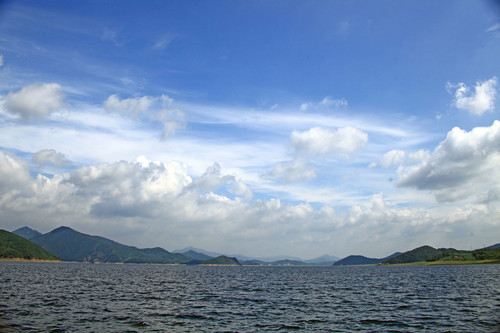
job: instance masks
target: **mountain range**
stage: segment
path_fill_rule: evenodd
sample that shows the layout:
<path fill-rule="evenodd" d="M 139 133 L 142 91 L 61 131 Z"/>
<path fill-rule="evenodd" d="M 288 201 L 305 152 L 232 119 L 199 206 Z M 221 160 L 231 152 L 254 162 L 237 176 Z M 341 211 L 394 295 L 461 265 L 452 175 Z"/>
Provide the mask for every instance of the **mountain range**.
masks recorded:
<path fill-rule="evenodd" d="M 339 260 L 340 258 L 326 254 L 312 259 L 304 259 L 292 256 L 283 255 L 279 256 L 265 257 L 252 257 L 239 254 L 233 254 L 228 256 L 237 258 L 241 262 L 249 264 L 260 265 L 267 265 L 269 264 L 274 265 L 289 264 L 293 262 L 300 262 L 300 265 L 304 265 L 308 264 L 313 265 L 319 265 L 328 266 Z M 174 253 L 180 253 L 191 257 L 194 259 L 199 259 L 187 253 L 193 252 L 199 255 L 200 254 L 211 257 L 215 257 L 223 255 L 222 253 L 212 252 L 190 246 L 185 248 L 172 251 Z"/>
<path fill-rule="evenodd" d="M 0 249 L 5 249 L 0 254 L 0 258 L 13 258 L 13 252 L 21 259 L 26 256 L 32 258 L 33 254 L 26 254 L 25 249 L 32 245 L 50 254 L 54 254 L 54 258 L 58 257 L 63 261 L 113 263 L 144 263 L 167 264 L 208 265 L 262 265 L 283 266 L 332 265 L 337 266 L 348 265 L 402 264 L 426 261 L 430 262 L 449 261 L 455 261 L 500 260 L 500 243 L 481 249 L 473 251 L 464 251 L 452 249 L 436 249 L 429 246 L 423 246 L 403 253 L 397 252 L 385 258 L 371 258 L 358 255 L 351 255 L 340 260 L 336 257 L 326 255 L 308 260 L 287 256 L 255 258 L 240 255 L 230 256 L 191 247 L 171 252 L 159 247 L 140 249 L 136 247 L 124 245 L 103 237 L 84 234 L 68 227 L 63 226 L 44 234 L 25 226 L 12 232 L 2 231 L 0 239 Z M 23 241 L 19 244 L 19 238 Z M 14 252 L 20 249 L 21 252 Z"/>

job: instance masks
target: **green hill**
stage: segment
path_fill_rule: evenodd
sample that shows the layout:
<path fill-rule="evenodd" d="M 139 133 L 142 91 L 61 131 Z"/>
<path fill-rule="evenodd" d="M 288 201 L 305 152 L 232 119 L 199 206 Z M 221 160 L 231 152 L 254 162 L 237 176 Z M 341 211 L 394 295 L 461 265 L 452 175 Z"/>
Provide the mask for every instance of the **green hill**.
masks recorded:
<path fill-rule="evenodd" d="M 218 257 L 203 261 L 199 264 L 206 265 L 225 265 L 238 266 L 240 265 L 239 261 L 236 258 L 232 257 L 228 257 L 223 255 Z"/>
<path fill-rule="evenodd" d="M 337 261 L 332 265 L 334 266 L 338 266 L 361 265 L 374 265 L 382 263 L 383 261 L 400 255 L 402 253 L 398 252 L 397 252 L 385 258 L 369 258 L 364 256 L 358 255 L 351 255 L 347 257 Z"/>
<path fill-rule="evenodd" d="M 56 256 L 50 253 L 38 245 L 31 242 L 22 237 L 12 233 L 4 230 L 0 230 L 0 258 L 9 259 L 43 260 L 60 260 Z"/>
<path fill-rule="evenodd" d="M 48 233 L 32 239 L 33 242 L 41 246 L 47 250 L 58 255 L 64 261 L 89 262 L 128 263 L 153 263 L 164 264 L 185 263 L 191 259 L 178 253 L 171 253 L 161 248 L 155 248 L 141 249 L 131 246 L 127 246 L 102 237 L 84 234 L 67 227 L 60 227 Z"/>
<path fill-rule="evenodd" d="M 359 255 L 351 255 L 338 261 L 332 264 L 334 266 L 365 265 L 371 265 L 380 264 L 383 260 L 384 259 L 370 258 Z"/>
<path fill-rule="evenodd" d="M 22 237 L 28 240 L 32 240 L 30 239 L 43 235 L 40 232 L 30 228 L 26 226 L 23 227 L 18 229 L 17 229 L 14 231 L 12 233 Z"/>
<path fill-rule="evenodd" d="M 398 256 L 387 259 L 383 261 L 383 264 L 397 264 L 418 262 L 425 261 L 432 258 L 440 255 L 444 250 L 439 250 L 434 248 L 430 246 L 423 246 L 403 253 Z"/>

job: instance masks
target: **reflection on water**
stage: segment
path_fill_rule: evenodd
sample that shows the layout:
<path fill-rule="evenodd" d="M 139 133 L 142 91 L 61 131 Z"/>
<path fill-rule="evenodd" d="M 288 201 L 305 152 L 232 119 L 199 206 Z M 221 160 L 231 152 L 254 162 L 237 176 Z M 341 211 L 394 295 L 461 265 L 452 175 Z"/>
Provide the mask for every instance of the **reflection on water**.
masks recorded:
<path fill-rule="evenodd" d="M 0 262 L 0 331 L 8 331 L 208 331 L 266 331 L 270 330 L 345 331 L 360 330 L 375 331 L 433 331 L 500 332 L 500 265 L 463 266 L 361 267 L 211 267 L 136 265 L 97 265 L 65 263 Z"/>

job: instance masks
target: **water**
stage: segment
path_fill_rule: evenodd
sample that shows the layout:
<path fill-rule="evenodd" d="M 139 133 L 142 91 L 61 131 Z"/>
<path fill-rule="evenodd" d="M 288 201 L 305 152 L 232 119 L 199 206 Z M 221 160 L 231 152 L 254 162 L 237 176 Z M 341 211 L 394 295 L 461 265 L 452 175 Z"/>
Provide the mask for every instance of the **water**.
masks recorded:
<path fill-rule="evenodd" d="M 64 263 L 0 262 L 0 331 L 10 332 L 109 331 L 113 332 L 136 331 L 190 332 L 195 331 L 334 331 L 457 332 L 500 332 L 500 265 L 456 266 L 370 267 L 211 267 L 136 265 L 99 265 Z"/>

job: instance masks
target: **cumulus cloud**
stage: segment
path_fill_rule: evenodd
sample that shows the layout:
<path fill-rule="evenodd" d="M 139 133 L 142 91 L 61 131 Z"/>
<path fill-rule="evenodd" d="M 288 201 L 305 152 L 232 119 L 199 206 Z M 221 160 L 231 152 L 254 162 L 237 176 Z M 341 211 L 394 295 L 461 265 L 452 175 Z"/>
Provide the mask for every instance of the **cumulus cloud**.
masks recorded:
<path fill-rule="evenodd" d="M 228 175 L 221 175 L 221 168 L 218 163 L 214 163 L 211 167 L 207 168 L 206 172 L 193 182 L 193 186 L 201 188 L 206 191 L 213 191 L 217 189 L 226 184 L 235 182 L 235 177 Z"/>
<path fill-rule="evenodd" d="M 486 81 L 478 81 L 474 88 L 474 92 L 471 92 L 471 89 L 463 83 L 458 83 L 457 85 L 447 84 L 448 91 L 454 93 L 455 99 L 454 97 L 453 105 L 459 109 L 465 110 L 476 115 L 481 115 L 486 112 L 494 110 L 496 94 L 497 77 L 494 77 Z"/>
<path fill-rule="evenodd" d="M 500 121 L 494 121 L 491 127 L 477 127 L 468 132 L 457 127 L 453 128 L 447 135 L 446 139 L 430 154 L 422 151 L 411 157 L 410 163 L 402 166 L 398 171 L 399 175 L 398 186 L 413 187 L 422 190 L 429 190 L 434 191 L 437 200 L 441 202 L 457 201 L 468 197 L 481 195 L 491 187 L 500 184 L 500 144 Z"/>
<path fill-rule="evenodd" d="M 336 130 L 327 128 L 315 127 L 305 131 L 293 131 L 290 137 L 290 144 L 298 154 L 311 154 L 315 155 L 332 154 L 336 154 L 342 156 L 347 157 L 355 151 L 366 145 L 368 141 L 368 134 L 354 127 L 344 127 Z"/>
<path fill-rule="evenodd" d="M 32 160 L 36 165 L 50 164 L 56 166 L 65 166 L 73 164 L 70 160 L 68 160 L 64 154 L 57 152 L 53 149 L 42 150 L 37 152 L 33 155 Z"/>
<path fill-rule="evenodd" d="M 399 165 L 404 159 L 406 155 L 407 154 L 403 151 L 399 150 L 392 150 L 387 153 L 383 155 L 379 162 L 379 165 L 385 168 L 387 168 L 393 165 Z"/>
<path fill-rule="evenodd" d="M 27 185 L 31 179 L 29 172 L 29 164 L 25 160 L 18 157 L 8 152 L 0 151 L 0 194 L 4 194 L 6 192 L 10 190 L 19 191 Z"/>
<path fill-rule="evenodd" d="M 46 116 L 59 109 L 63 106 L 63 97 L 64 97 L 61 86 L 56 83 L 37 83 L 23 87 L 20 91 L 8 94 L 5 99 L 5 104 L 7 111 L 13 114 L 21 116 L 23 120 L 27 121 L 33 118 L 38 118 Z"/>
<path fill-rule="evenodd" d="M 303 160 L 293 160 L 276 164 L 273 169 L 261 175 L 265 178 L 280 178 L 285 183 L 295 182 L 298 181 L 311 179 L 316 177 L 316 173 L 314 169 L 306 164 Z"/>

